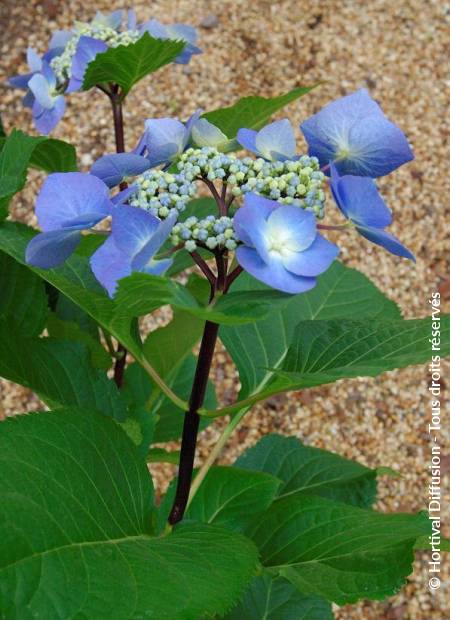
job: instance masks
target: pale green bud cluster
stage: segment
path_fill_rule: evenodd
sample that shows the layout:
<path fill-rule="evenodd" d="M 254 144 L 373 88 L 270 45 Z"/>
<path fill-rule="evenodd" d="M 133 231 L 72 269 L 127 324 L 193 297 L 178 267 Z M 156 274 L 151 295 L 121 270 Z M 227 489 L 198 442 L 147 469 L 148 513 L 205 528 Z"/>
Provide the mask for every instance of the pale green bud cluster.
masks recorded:
<path fill-rule="evenodd" d="M 185 249 L 191 252 L 195 251 L 199 245 L 206 247 L 211 250 L 225 248 L 231 251 L 237 247 L 237 240 L 233 226 L 233 222 L 232 218 L 224 216 L 217 218 L 213 215 L 200 220 L 194 216 L 188 218 L 183 222 L 177 223 L 173 228 L 171 234 L 171 242 L 176 246 L 184 244 Z"/>
<path fill-rule="evenodd" d="M 54 58 L 49 62 L 53 70 L 60 86 L 70 79 L 72 62 L 80 37 L 85 36 L 91 37 L 105 42 L 110 47 L 126 46 L 137 41 L 140 37 L 138 30 L 128 30 L 120 32 L 110 27 L 96 23 L 90 24 L 77 22 L 75 27 L 73 36 L 68 42 L 62 54 Z"/>
<path fill-rule="evenodd" d="M 237 197 L 249 192 L 253 192 L 284 204 L 289 204 L 311 211 L 320 219 L 324 216 L 325 194 L 323 188 L 325 176 L 320 170 L 317 158 L 304 155 L 297 160 L 268 162 L 261 158 L 255 159 L 248 157 L 240 158 L 233 154 L 227 154 L 221 153 L 212 147 L 204 147 L 200 149 L 189 148 L 182 154 L 178 163 L 178 168 L 185 176 L 190 181 L 203 177 L 211 181 L 220 180 L 231 187 L 233 195 Z"/>
<path fill-rule="evenodd" d="M 136 186 L 136 190 L 131 196 L 129 200 L 130 205 L 141 208 L 162 219 L 175 215 L 184 210 L 188 202 L 193 198 L 196 193 L 196 187 L 194 183 L 187 181 L 183 174 L 173 174 L 160 170 L 148 170 L 138 177 L 132 184 Z"/>

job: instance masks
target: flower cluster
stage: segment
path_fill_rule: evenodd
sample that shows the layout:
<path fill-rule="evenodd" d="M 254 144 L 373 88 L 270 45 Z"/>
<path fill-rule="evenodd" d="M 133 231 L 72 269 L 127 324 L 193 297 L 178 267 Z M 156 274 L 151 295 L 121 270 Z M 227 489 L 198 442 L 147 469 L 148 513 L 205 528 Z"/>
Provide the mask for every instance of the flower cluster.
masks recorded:
<path fill-rule="evenodd" d="M 233 219 L 227 216 L 223 216 L 218 218 L 213 215 L 210 215 L 205 218 L 199 220 L 196 216 L 192 216 L 188 218 L 183 222 L 177 223 L 172 230 L 170 239 L 174 246 L 178 246 L 182 243 L 187 251 L 192 252 L 196 250 L 198 244 L 211 250 L 218 248 L 232 251 L 236 249 L 237 245 L 237 239 L 233 225 Z"/>
<path fill-rule="evenodd" d="M 177 217 L 179 212 L 182 212 L 185 208 L 187 203 L 193 198 L 196 193 L 196 188 L 195 184 L 187 180 L 185 176 L 181 174 L 174 174 L 160 170 L 148 170 L 136 179 L 133 185 L 136 189 L 131 195 L 129 199 L 129 204 L 148 211 L 153 215 L 162 219 L 173 216 Z"/>
<path fill-rule="evenodd" d="M 348 221 L 346 225 L 330 227 L 356 231 L 363 237 L 396 255 L 414 260 L 412 253 L 386 229 L 392 223 L 392 215 L 379 193 L 373 177 L 387 173 L 414 157 L 404 134 L 388 120 L 366 91 L 359 91 L 329 105 L 301 125 L 309 146 L 309 155 L 297 155 L 293 128 L 287 120 L 272 122 L 258 131 L 244 128 L 238 131 L 236 140 L 257 158 L 221 152 L 220 148 L 228 149 L 230 142 L 220 129 L 195 112 L 186 123 L 170 118 L 146 120 L 144 133 L 134 152 L 103 156 L 92 166 L 91 174 L 71 173 L 50 175 L 38 196 L 37 215 L 43 232 L 32 240 L 27 249 L 27 260 L 40 267 L 54 267 L 64 261 L 79 243 L 82 230 L 89 230 L 106 217 L 112 218 L 111 234 L 90 259 L 93 272 L 111 296 L 115 292 L 118 280 L 134 271 L 162 274 L 173 259 L 157 253 L 166 241 L 193 253 L 199 247 L 216 252 L 234 252 L 239 265 L 257 279 L 276 289 L 293 294 L 306 291 L 315 286 L 317 276 L 326 270 L 339 252 L 338 247 L 320 235 L 319 230 L 330 228 L 318 223 L 324 212 L 326 174 L 338 210 Z M 217 211 L 202 218 L 193 215 L 180 222 L 179 215 L 194 195 L 199 179 L 209 187 L 217 203 Z M 109 189 L 134 178 L 131 186 L 111 197 Z"/>
<path fill-rule="evenodd" d="M 325 177 L 324 173 L 320 171 L 317 158 L 304 155 L 296 160 L 274 161 L 266 161 L 262 158 L 254 159 L 249 157 L 239 158 L 233 154 L 224 154 L 219 152 L 213 147 L 205 147 L 197 149 L 191 147 L 182 154 L 177 165 L 179 170 L 184 172 L 186 178 L 191 179 L 203 177 L 210 181 L 220 180 L 230 186 L 235 197 L 248 193 L 253 192 L 284 204 L 289 204 L 312 211 L 318 218 L 322 218 L 324 214 L 325 193 L 322 189 Z"/>
<path fill-rule="evenodd" d="M 107 15 L 98 12 L 90 23 L 77 22 L 71 31 L 56 31 L 52 37 L 48 50 L 41 58 L 32 48 L 28 49 L 27 58 L 30 71 L 26 74 L 15 76 L 9 79 L 9 85 L 26 90 L 26 94 L 23 100 L 24 105 L 31 108 L 35 126 L 42 134 L 48 134 L 54 129 L 64 114 L 65 108 L 64 94 L 74 92 L 81 89 L 88 64 L 99 54 L 111 47 L 126 46 L 136 42 L 146 32 L 155 38 L 181 40 L 185 44 L 183 49 L 174 62 L 184 64 L 188 63 L 192 55 L 200 53 L 200 49 L 195 46 L 197 36 L 194 28 L 183 24 L 165 25 L 153 19 L 138 25 L 134 11 L 117 10 Z"/>

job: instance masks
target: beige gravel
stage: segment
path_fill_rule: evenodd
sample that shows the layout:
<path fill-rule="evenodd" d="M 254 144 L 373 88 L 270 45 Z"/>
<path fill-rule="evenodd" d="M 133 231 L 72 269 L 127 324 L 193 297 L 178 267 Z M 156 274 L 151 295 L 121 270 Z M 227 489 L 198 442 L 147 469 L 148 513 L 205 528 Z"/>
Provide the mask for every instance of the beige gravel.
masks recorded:
<path fill-rule="evenodd" d="M 125 114 L 127 143 L 134 146 L 146 117 L 168 113 L 185 117 L 199 106 L 210 109 L 229 103 L 246 94 L 276 95 L 298 85 L 323 81 L 321 88 L 288 108 L 289 117 L 297 123 L 330 100 L 365 85 L 382 104 L 385 112 L 403 128 L 413 145 L 417 160 L 381 182 L 381 189 L 396 215 L 394 230 L 419 258 L 414 267 L 352 237 L 341 239 L 343 261 L 364 271 L 380 288 L 401 305 L 406 316 L 426 316 L 428 295 L 439 286 L 449 302 L 448 266 L 449 246 L 447 135 L 445 79 L 448 67 L 446 5 L 436 0 L 358 1 L 354 0 L 218 1 L 184 0 L 146 3 L 139 0 L 134 4 L 141 19 L 154 16 L 164 21 L 183 21 L 199 25 L 205 20 L 214 26 L 200 29 L 200 45 L 206 51 L 187 67 L 173 66 L 143 81 L 129 97 Z M 336 451 L 373 467 L 388 465 L 403 473 L 400 480 L 383 479 L 380 485 L 379 509 L 418 511 L 426 506 L 428 457 L 426 366 L 388 373 L 375 380 L 359 379 L 274 399 L 250 412 L 223 455 L 222 462 L 229 462 L 264 433 L 275 431 L 297 436 L 310 444 Z M 98 0 L 92 10 L 81 2 L 4 0 L 1 5 L 0 78 L 24 69 L 24 49 L 30 44 L 42 51 L 52 29 L 69 26 L 74 18 L 88 19 L 95 9 L 120 8 L 120 3 Z M 443 568 L 443 588 L 433 597 L 427 591 L 426 554 L 421 554 L 406 588 L 388 602 L 369 602 L 337 611 L 340 620 L 443 620 L 450 617 L 449 568 Z M 114 146 L 107 102 L 101 94 L 88 93 L 70 97 L 68 113 L 54 135 L 74 142 L 84 165 Z M 0 415 L 39 408 L 39 400 L 26 390 L 3 381 Z M 20 106 L 20 93 L 2 88 L 0 110 L 7 125 L 31 130 L 29 114 Z M 33 172 L 28 188 L 14 201 L 14 216 L 33 223 L 32 202 L 42 175 Z M 215 373 L 221 394 L 228 401 L 237 381 L 226 354 L 219 353 Z M 222 422 L 202 433 L 199 459 L 200 463 L 217 439 Z M 450 439 L 447 433 L 442 436 L 446 490 L 450 468 Z M 165 485 L 171 467 L 153 468 L 160 488 Z M 448 363 L 443 370 L 450 376 Z M 444 518 L 450 516 L 447 505 Z"/>

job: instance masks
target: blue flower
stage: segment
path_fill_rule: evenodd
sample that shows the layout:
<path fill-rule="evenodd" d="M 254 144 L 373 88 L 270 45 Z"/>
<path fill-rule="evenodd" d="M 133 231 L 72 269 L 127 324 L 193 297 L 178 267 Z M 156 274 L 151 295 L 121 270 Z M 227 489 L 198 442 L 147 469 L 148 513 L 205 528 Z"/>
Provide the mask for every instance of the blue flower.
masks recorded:
<path fill-rule="evenodd" d="M 34 237 L 28 245 L 26 251 L 26 259 L 27 263 L 43 268 L 53 268 L 63 263 L 75 249 L 81 240 L 81 231 L 93 227 L 111 213 L 114 203 L 110 200 L 108 187 L 99 179 L 92 175 L 76 172 L 68 173 L 53 173 L 47 178 L 37 198 L 36 211 L 38 222 L 43 232 Z M 120 194 L 120 200 L 124 200 L 124 195 Z"/>
<path fill-rule="evenodd" d="M 167 25 L 153 19 L 141 25 L 139 29 L 141 33 L 147 32 L 152 36 L 156 38 L 163 39 L 181 40 L 185 42 L 185 47 L 175 60 L 176 63 L 183 64 L 188 64 L 193 54 L 200 54 L 201 50 L 195 45 L 197 38 L 197 34 L 195 28 L 189 25 L 177 23 L 172 25 Z"/>
<path fill-rule="evenodd" d="M 237 132 L 237 141 L 246 149 L 269 161 L 283 161 L 296 159 L 296 147 L 294 131 L 290 122 L 287 118 L 267 125 L 259 131 L 242 128 Z"/>
<path fill-rule="evenodd" d="M 30 47 L 27 50 L 27 61 L 29 68 L 29 72 L 24 74 L 13 76 L 8 79 L 8 83 L 13 87 L 28 90 L 23 99 L 23 103 L 25 107 L 32 108 L 35 99 L 33 94 L 28 85 L 32 77 L 36 74 L 42 72 L 44 63 L 49 63 L 51 59 L 57 55 L 62 51 L 61 48 L 56 46 L 57 40 L 52 40 L 49 51 L 48 50 L 41 58 L 34 49 Z"/>
<path fill-rule="evenodd" d="M 118 280 L 127 276 L 136 271 L 156 275 L 160 275 L 169 268 L 173 261 L 172 259 L 157 260 L 154 257 L 168 237 L 176 221 L 176 217 L 170 217 L 162 221 L 144 210 L 139 208 L 128 206 L 118 206 L 114 208 L 112 220 L 112 233 L 105 242 L 92 256 L 90 261 L 92 270 L 95 276 L 108 292 L 111 298 L 115 294 Z"/>
<path fill-rule="evenodd" d="M 34 96 L 34 101 L 32 107 L 32 114 L 35 125 L 38 131 L 43 134 L 49 134 L 56 126 L 64 114 L 65 108 L 65 101 L 63 95 L 58 93 L 56 76 L 48 63 L 43 60 L 42 67 L 42 73 L 35 73 L 28 83 L 28 87 Z"/>
<path fill-rule="evenodd" d="M 318 158 L 321 166 L 326 166 L 333 160 L 340 174 L 350 174 L 375 178 L 389 173 L 414 158 L 412 151 L 405 136 L 401 130 L 386 118 L 379 105 L 373 100 L 364 88 L 353 94 L 342 98 L 327 105 L 316 114 L 302 123 L 300 127 L 309 146 L 309 154 Z"/>
<path fill-rule="evenodd" d="M 317 233 L 315 217 L 312 213 L 299 208 L 269 200 L 251 193 L 245 195 L 244 206 L 238 209 L 234 219 L 234 227 L 238 238 L 242 244 L 236 249 L 236 256 L 240 265 L 255 278 L 276 289 L 293 294 L 308 291 L 316 285 L 316 277 L 328 268 L 339 252 L 338 248 Z"/>
<path fill-rule="evenodd" d="M 197 110 L 188 120 L 185 124 L 178 120 L 170 118 L 152 119 L 148 119 L 145 123 L 145 131 L 133 153 L 140 155 L 145 155 L 150 163 L 150 167 L 154 167 L 162 164 L 166 165 L 176 159 L 186 148 L 191 138 L 192 127 L 195 122 L 199 118 L 201 111 Z"/>
<path fill-rule="evenodd" d="M 383 247 L 393 254 L 416 261 L 414 256 L 395 236 L 383 230 L 392 223 L 392 214 L 381 197 L 373 180 L 366 177 L 347 175 L 340 177 L 336 166 L 331 164 L 331 190 L 338 207 L 345 217 L 351 221 L 362 236 L 374 243 Z"/>
<path fill-rule="evenodd" d="M 72 60 L 71 69 L 71 77 L 66 92 L 70 93 L 79 90 L 82 86 L 85 72 L 89 63 L 100 53 L 104 52 L 108 49 L 108 45 L 101 40 L 86 36 L 81 36 L 77 44 L 77 48 Z"/>

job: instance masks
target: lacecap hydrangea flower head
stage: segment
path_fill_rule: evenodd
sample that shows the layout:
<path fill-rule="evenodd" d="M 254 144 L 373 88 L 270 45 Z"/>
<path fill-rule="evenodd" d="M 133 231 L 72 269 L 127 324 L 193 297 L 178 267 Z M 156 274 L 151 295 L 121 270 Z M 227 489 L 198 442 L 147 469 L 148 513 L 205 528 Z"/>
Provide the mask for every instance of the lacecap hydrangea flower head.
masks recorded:
<path fill-rule="evenodd" d="M 93 272 L 110 296 L 114 296 L 119 280 L 135 271 L 161 275 L 169 267 L 176 252 L 188 252 L 207 274 L 207 259 L 199 257 L 198 250 L 212 257 L 223 256 L 236 261 L 235 275 L 244 270 L 269 287 L 291 294 L 303 293 L 315 286 L 317 276 L 326 271 L 338 254 L 339 248 L 322 235 L 329 228 L 356 233 L 400 257 L 415 258 L 386 228 L 392 223 L 391 213 L 378 192 L 374 178 L 390 172 L 414 157 L 403 132 L 385 117 L 379 106 L 366 91 L 359 91 L 329 105 L 300 125 L 310 149 L 308 154 L 298 154 L 293 127 L 287 119 L 276 121 L 258 130 L 241 127 L 236 139 L 252 156 L 225 152 L 230 142 L 225 134 L 197 111 L 184 123 L 175 118 L 147 119 L 143 135 L 133 152 L 105 155 L 93 164 L 90 174 L 78 173 L 49 175 L 38 198 L 37 215 L 43 232 L 30 243 L 26 257 L 30 263 L 46 268 L 62 263 L 76 246 L 83 231 L 94 229 L 104 218 L 111 219 L 110 235 L 90 259 Z M 214 211 L 201 217 L 190 211 L 185 217 L 185 211 L 201 186 L 207 187 L 214 199 Z M 327 184 L 337 206 L 335 213 L 346 218 L 342 224 L 324 225 Z M 64 193 L 64 201 L 55 199 Z"/>
<path fill-rule="evenodd" d="M 49 134 L 56 126 L 63 116 L 65 109 L 64 95 L 81 90 L 88 64 L 99 54 L 116 47 L 129 45 L 135 43 L 146 33 L 158 39 L 171 39 L 185 42 L 184 48 L 174 61 L 183 64 L 188 63 L 193 55 L 202 52 L 195 44 L 197 36 L 194 27 L 182 24 L 165 25 L 154 19 L 138 24 L 134 11 L 117 10 L 107 14 L 98 12 L 89 23 L 76 22 L 70 31 L 56 31 L 51 38 L 48 51 L 41 57 L 30 47 L 27 52 L 29 70 L 26 74 L 10 77 L 9 84 L 14 87 L 24 89 L 26 93 L 23 102 L 26 107 L 30 107 L 36 129 L 43 134 Z"/>

